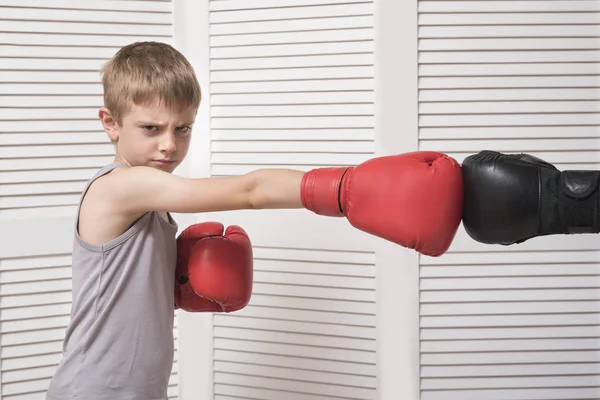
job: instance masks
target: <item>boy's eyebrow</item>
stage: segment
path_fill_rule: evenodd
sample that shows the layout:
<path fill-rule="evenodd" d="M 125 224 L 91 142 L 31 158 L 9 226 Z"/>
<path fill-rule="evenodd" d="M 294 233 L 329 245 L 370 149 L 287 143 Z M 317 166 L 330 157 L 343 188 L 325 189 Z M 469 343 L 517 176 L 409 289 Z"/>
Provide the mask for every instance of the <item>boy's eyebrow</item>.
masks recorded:
<path fill-rule="evenodd" d="M 168 124 L 160 121 L 139 119 L 141 120 L 136 120 L 136 124 L 142 125 L 163 126 Z M 188 125 L 192 125 L 196 122 L 194 121 L 190 121 L 192 122 L 186 122 L 178 123 L 177 126 Z"/>
<path fill-rule="evenodd" d="M 136 124 L 151 125 L 164 125 L 164 123 L 156 120 L 148 119 L 138 119 L 137 121 L 136 119 Z"/>

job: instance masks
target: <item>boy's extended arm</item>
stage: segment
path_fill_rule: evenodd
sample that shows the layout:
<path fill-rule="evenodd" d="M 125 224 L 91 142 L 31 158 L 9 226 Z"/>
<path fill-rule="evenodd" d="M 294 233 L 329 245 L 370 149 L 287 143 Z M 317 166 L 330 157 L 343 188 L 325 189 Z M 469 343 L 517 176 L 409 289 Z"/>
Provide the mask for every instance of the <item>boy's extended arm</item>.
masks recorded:
<path fill-rule="evenodd" d="M 111 199 L 118 209 L 138 215 L 150 210 L 189 213 L 246 209 L 305 208 L 319 215 L 345 217 L 356 228 L 406 247 L 413 248 L 425 255 L 440 256 L 450 247 L 461 221 L 463 188 L 461 167 L 456 160 L 442 153 L 423 151 L 370 159 L 357 166 L 316 168 L 306 172 L 288 169 L 260 169 L 239 177 L 219 178 L 187 179 L 146 167 L 133 167 L 119 173 L 111 182 Z"/>
<path fill-rule="evenodd" d="M 303 208 L 300 192 L 302 178 L 305 172 L 288 169 L 266 169 L 256 170 L 245 175 L 233 177 L 205 178 L 185 178 L 148 167 L 130 167 L 112 176 L 111 190 L 108 194 L 120 210 L 126 213 L 138 214 L 153 210 L 181 213 L 193 213 L 247 209 Z"/>

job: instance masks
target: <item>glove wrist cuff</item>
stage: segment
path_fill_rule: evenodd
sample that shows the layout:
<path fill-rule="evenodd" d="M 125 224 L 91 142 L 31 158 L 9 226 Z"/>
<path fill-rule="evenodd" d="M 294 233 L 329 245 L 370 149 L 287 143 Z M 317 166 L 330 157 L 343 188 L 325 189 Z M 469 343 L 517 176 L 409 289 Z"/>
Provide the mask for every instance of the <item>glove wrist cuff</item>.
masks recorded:
<path fill-rule="evenodd" d="M 600 171 L 586 171 L 571 170 L 560 173 L 559 195 L 560 214 L 566 229 L 566 233 L 572 234 L 595 233 L 600 233 L 600 200 L 599 191 Z"/>
<path fill-rule="evenodd" d="M 340 192 L 344 176 L 351 167 L 333 167 L 331 168 L 320 168 L 309 171 L 303 175 L 301 186 L 301 198 L 303 206 L 307 209 L 319 215 L 335 217 L 340 217 L 344 216 L 343 207 L 340 197 Z"/>

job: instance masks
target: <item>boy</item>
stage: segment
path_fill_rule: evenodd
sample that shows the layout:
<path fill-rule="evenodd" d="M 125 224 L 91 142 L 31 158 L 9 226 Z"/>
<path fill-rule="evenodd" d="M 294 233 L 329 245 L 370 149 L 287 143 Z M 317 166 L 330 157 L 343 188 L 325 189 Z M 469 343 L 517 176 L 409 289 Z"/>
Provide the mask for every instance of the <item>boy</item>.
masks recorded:
<path fill-rule="evenodd" d="M 170 46 L 162 43 L 144 42 L 124 46 L 103 69 L 104 106 L 99 110 L 99 118 L 109 138 L 116 146 L 116 159 L 92 177 L 82 193 L 75 233 L 73 256 L 73 308 L 64 343 L 64 356 L 51 382 L 47 395 L 47 400 L 113 400 L 165 400 L 173 358 L 173 326 L 174 280 L 177 252 L 175 238 L 177 227 L 168 212 L 189 213 L 244 209 L 306 208 L 320 215 L 346 217 L 357 228 L 426 254 L 439 255 L 448 248 L 460 222 L 462 192 L 460 166 L 443 154 L 425 152 L 375 159 L 357 167 L 317 169 L 309 172 L 282 169 L 258 170 L 239 177 L 222 178 L 186 179 L 171 174 L 187 155 L 192 130 L 201 95 L 194 71 L 184 56 Z"/>

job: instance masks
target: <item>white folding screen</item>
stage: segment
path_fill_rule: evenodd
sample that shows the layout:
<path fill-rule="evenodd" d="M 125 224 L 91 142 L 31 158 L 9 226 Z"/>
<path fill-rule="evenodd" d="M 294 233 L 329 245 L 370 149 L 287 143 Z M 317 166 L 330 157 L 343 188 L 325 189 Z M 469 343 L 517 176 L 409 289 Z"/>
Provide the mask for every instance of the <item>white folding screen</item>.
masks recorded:
<path fill-rule="evenodd" d="M 598 169 L 600 162 L 600 39 L 600 10 L 598 1 L 419 1 L 418 13 L 419 149 L 445 151 L 461 161 L 468 155 L 486 149 L 512 153 L 525 152 L 552 162 L 560 169 Z M 450 253 L 440 259 L 420 258 L 421 400 L 477 399 L 500 400 L 596 399 L 600 397 L 600 354 L 598 348 L 600 333 L 600 247 L 597 235 L 539 238 L 521 245 L 507 247 L 478 245 L 461 230 Z"/>
<path fill-rule="evenodd" d="M 61 357 L 63 339 L 71 305 L 71 253 L 76 205 L 85 182 L 102 166 L 112 161 L 114 149 L 97 118 L 97 110 L 102 104 L 99 68 L 122 46 L 135 41 L 152 40 L 173 43 L 172 6 L 171 1 L 97 0 L 92 2 L 51 0 L 0 0 L 0 238 L 0 314 L 1 318 L 0 397 L 4 399 L 44 399 L 48 383 Z M 178 398 L 176 363 L 169 390 L 170 398 Z"/>

